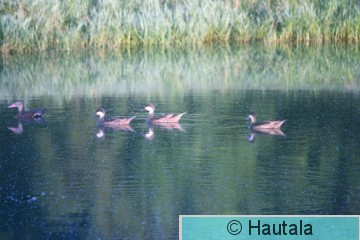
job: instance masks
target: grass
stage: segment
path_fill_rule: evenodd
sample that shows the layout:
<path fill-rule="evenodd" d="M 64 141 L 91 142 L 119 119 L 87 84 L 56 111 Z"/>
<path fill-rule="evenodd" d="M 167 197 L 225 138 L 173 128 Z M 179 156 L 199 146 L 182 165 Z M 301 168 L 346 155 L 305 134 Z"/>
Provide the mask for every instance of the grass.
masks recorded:
<path fill-rule="evenodd" d="M 64 1 L 48 0 L 0 0 L 0 50 L 2 54 L 21 53 L 53 50 L 65 52 L 71 52 L 87 49 L 105 50 L 116 51 L 120 49 L 136 46 L 152 46 L 171 47 L 178 46 L 195 47 L 219 44 L 228 44 L 232 45 L 259 42 L 267 44 L 318 44 L 338 42 L 351 43 L 358 43 L 360 34 L 360 4 L 354 0 L 337 1 L 316 0 L 312 1 L 280 0 L 168 0 L 129 1 L 123 0 L 88 0 L 84 1 L 68 0 Z"/>

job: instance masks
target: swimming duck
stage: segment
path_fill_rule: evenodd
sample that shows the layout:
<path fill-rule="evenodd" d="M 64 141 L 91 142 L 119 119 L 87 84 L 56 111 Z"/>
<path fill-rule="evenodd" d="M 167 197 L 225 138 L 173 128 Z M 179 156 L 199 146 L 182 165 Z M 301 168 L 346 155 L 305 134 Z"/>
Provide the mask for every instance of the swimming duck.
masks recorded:
<path fill-rule="evenodd" d="M 130 118 L 126 118 L 114 117 L 110 119 L 106 120 L 104 120 L 105 114 L 105 110 L 102 108 L 98 108 L 95 113 L 99 116 L 99 123 L 104 126 L 111 127 L 115 128 L 123 125 L 127 125 L 137 116 L 134 116 Z"/>
<path fill-rule="evenodd" d="M 260 122 L 256 122 L 256 114 L 253 112 L 251 112 L 246 118 L 247 120 L 251 120 L 251 123 L 249 127 L 251 129 L 261 131 L 265 129 L 279 129 L 284 122 L 288 120 L 280 120 L 282 121 L 276 120 L 266 121 Z"/>
<path fill-rule="evenodd" d="M 9 105 L 8 104 L 8 108 L 18 108 L 18 113 L 17 118 L 20 119 L 33 119 L 42 118 L 42 116 L 45 112 L 48 109 L 44 108 L 40 108 L 26 111 L 22 111 L 24 110 L 24 105 L 22 101 L 21 100 L 17 100 L 17 101 Z"/>
<path fill-rule="evenodd" d="M 169 113 L 154 117 L 155 107 L 154 105 L 150 103 L 149 105 L 145 106 L 143 110 L 149 112 L 148 118 L 147 119 L 147 123 L 159 124 L 164 123 L 178 123 L 180 119 L 186 112 L 178 114 L 174 113 Z"/>

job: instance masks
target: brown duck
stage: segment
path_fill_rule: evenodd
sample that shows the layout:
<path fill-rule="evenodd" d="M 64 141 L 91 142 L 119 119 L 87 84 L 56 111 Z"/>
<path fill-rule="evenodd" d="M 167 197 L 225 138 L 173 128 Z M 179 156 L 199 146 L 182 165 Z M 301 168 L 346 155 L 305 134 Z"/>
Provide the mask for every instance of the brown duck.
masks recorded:
<path fill-rule="evenodd" d="M 246 118 L 246 119 L 251 121 L 251 123 L 249 127 L 251 129 L 260 131 L 266 129 L 280 129 L 281 125 L 288 120 L 269 120 L 260 122 L 256 122 L 256 115 L 254 112 L 250 112 Z"/>
<path fill-rule="evenodd" d="M 108 127 L 116 127 L 125 125 L 129 125 L 130 123 L 136 116 L 134 116 L 130 118 L 126 118 L 114 117 L 107 120 L 104 120 L 105 114 L 105 110 L 102 108 L 98 108 L 95 113 L 99 116 L 99 121 L 98 119 L 99 124 Z"/>
<path fill-rule="evenodd" d="M 33 119 L 42 118 L 43 115 L 47 109 L 45 108 L 41 108 L 25 111 L 24 110 L 24 105 L 22 101 L 21 100 L 17 100 L 17 101 L 9 105 L 8 104 L 8 108 L 18 108 L 18 112 L 17 117 L 19 119 Z"/>
<path fill-rule="evenodd" d="M 180 119 L 186 112 L 178 114 L 174 113 L 169 113 L 154 117 L 155 107 L 154 105 L 150 103 L 149 105 L 145 106 L 143 110 L 149 112 L 148 118 L 147 119 L 147 123 L 159 124 L 164 123 L 178 123 Z"/>

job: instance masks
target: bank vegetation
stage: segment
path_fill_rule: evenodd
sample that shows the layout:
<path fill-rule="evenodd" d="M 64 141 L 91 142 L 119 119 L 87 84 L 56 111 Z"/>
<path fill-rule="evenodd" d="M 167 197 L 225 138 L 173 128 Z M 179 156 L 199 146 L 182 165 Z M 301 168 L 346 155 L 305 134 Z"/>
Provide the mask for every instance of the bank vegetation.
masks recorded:
<path fill-rule="evenodd" d="M 21 53 L 52 50 L 64 52 L 72 52 L 82 50 L 103 50 L 116 51 L 123 48 L 143 46 L 172 47 L 195 47 L 219 44 L 227 44 L 232 45 L 258 42 L 266 44 L 313 44 L 338 43 L 355 44 L 359 42 L 360 32 L 360 2 L 353 0 L 338 1 L 334 0 L 228 0 L 87 0 L 82 1 L 70 0 L 0 0 L 0 50 L 2 54 Z"/>

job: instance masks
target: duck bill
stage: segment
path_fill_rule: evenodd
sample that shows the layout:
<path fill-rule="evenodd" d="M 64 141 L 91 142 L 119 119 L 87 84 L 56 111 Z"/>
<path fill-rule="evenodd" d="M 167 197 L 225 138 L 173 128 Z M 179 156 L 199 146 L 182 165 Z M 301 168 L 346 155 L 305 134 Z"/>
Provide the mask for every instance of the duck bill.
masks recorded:
<path fill-rule="evenodd" d="M 16 108 L 17 107 L 16 103 L 11 103 L 13 104 L 8 105 L 8 108 Z"/>

